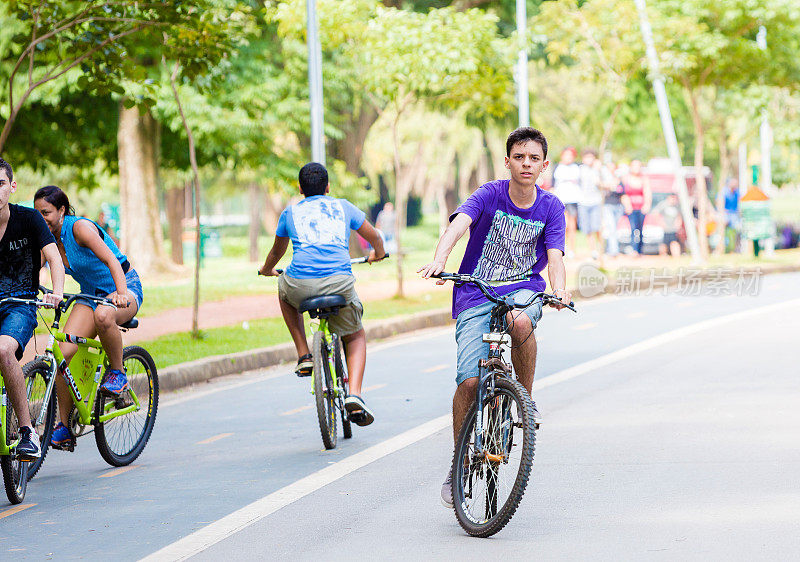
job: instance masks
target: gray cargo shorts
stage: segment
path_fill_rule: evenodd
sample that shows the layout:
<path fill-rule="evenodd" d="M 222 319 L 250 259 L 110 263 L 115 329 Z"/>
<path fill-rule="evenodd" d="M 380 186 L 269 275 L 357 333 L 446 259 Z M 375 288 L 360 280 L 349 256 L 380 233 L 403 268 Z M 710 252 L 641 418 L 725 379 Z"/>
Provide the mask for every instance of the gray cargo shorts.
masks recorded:
<path fill-rule="evenodd" d="M 338 314 L 328 318 L 329 326 L 331 331 L 341 336 L 346 336 L 357 332 L 363 328 L 361 320 L 363 313 L 363 306 L 355 290 L 355 278 L 351 275 L 334 275 L 320 278 L 300 279 L 290 277 L 283 273 L 278 280 L 278 294 L 280 299 L 298 310 L 302 301 L 310 297 L 326 295 L 340 295 L 345 298 L 347 305 L 339 310 Z"/>

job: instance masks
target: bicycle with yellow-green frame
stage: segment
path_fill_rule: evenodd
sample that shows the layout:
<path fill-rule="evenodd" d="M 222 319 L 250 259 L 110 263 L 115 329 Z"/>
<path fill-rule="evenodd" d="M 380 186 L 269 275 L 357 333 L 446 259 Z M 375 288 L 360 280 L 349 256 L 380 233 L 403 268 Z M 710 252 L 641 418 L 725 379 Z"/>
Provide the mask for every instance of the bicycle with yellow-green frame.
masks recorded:
<path fill-rule="evenodd" d="M 32 420 L 40 436 L 42 454 L 40 459 L 30 463 L 28 477 L 32 478 L 42 465 L 50 443 L 56 406 L 55 380 L 60 375 L 67 383 L 73 402 L 68 427 L 74 439 L 61 449 L 73 451 L 78 437 L 89 432 L 87 428 L 92 427 L 98 449 L 103 459 L 113 466 L 124 466 L 133 462 L 145 448 L 153 429 L 157 412 L 159 391 L 157 368 L 150 354 L 140 346 L 126 346 L 123 351 L 123 365 L 130 386 L 117 397 L 111 397 L 99 392 L 103 371 L 108 365 L 108 359 L 100 341 L 68 334 L 59 329 L 62 316 L 76 300 L 89 300 L 113 307 L 107 299 L 84 294 L 65 295 L 65 300 L 56 308 L 47 350 L 24 367 L 30 407 L 37 417 Z M 79 349 L 68 365 L 59 347 L 55 342 L 65 342 L 77 345 Z M 134 318 L 119 327 L 124 331 L 138 326 L 138 320 Z"/>
<path fill-rule="evenodd" d="M 2 469 L 3 479 L 7 497 L 12 504 L 18 504 L 22 502 L 26 494 L 30 462 L 21 459 L 16 453 L 16 448 L 20 440 L 19 429 L 19 422 L 16 413 L 9 402 L 4 380 L 0 373 L 0 465 Z M 37 300 L 12 297 L 0 300 L 0 304 L 5 303 L 21 304 L 39 307 L 53 307 L 48 304 Z M 36 412 L 31 408 L 31 419 L 34 420 Z M 25 376 L 25 383 L 29 382 L 29 378 Z"/>

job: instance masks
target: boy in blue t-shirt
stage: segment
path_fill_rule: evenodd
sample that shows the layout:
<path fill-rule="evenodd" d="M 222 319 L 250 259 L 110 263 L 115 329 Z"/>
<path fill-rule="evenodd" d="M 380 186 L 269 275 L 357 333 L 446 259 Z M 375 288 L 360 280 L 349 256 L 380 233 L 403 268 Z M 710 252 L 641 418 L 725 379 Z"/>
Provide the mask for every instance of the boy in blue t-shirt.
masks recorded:
<path fill-rule="evenodd" d="M 366 336 L 361 321 L 363 307 L 355 291 L 349 252 L 350 230 L 355 230 L 372 245 L 369 262 L 381 259 L 385 256 L 381 235 L 366 219 L 364 213 L 347 201 L 328 196 L 329 188 L 327 169 L 319 163 L 308 163 L 299 172 L 300 190 L 305 199 L 284 209 L 280 217 L 273 246 L 259 272 L 263 275 L 278 276 L 279 301 L 283 317 L 295 345 L 299 358 L 295 371 L 298 376 L 309 376 L 313 367 L 312 356 L 308 347 L 302 314 L 298 312 L 300 302 L 309 297 L 324 295 L 342 295 L 348 304 L 328 320 L 330 329 L 341 337 L 344 344 L 349 377 L 350 395 L 344 403 L 354 423 L 365 427 L 374 421 L 374 415 L 367 407 L 360 395 L 366 359 Z M 291 239 L 293 254 L 291 263 L 284 274 L 280 275 L 274 268 L 286 252 Z"/>

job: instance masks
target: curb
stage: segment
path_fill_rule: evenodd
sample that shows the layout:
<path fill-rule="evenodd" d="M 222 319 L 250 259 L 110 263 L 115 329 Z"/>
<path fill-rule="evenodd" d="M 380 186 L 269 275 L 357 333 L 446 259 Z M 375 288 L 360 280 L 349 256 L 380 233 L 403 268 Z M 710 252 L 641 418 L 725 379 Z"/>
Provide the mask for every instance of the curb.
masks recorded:
<path fill-rule="evenodd" d="M 269 347 L 223 355 L 213 356 L 175 365 L 165 368 L 159 372 L 159 385 L 161 390 L 172 391 L 196 384 L 203 383 L 215 378 L 274 366 L 281 363 L 294 361 L 296 353 L 292 342 Z M 452 323 L 451 312 L 449 307 L 387 320 L 378 320 L 364 323 L 367 337 L 370 341 L 388 338 L 397 335 L 422 329 L 442 326 Z M 783 273 L 800 271 L 800 265 L 781 265 L 777 266 L 740 267 L 741 272 L 762 274 Z M 605 291 L 590 297 L 580 297 L 579 289 L 575 286 L 570 290 L 581 300 L 587 300 L 615 293 L 618 286 L 616 280 L 606 287 Z M 705 268 L 699 276 L 706 280 L 713 275 L 714 268 Z M 669 286 L 676 285 L 680 279 L 678 275 L 670 277 Z M 641 289 L 646 289 L 650 287 L 649 279 L 642 279 Z"/>
<path fill-rule="evenodd" d="M 296 359 L 296 352 L 292 342 L 263 348 L 223 355 L 213 356 L 175 365 L 165 368 L 159 372 L 159 389 L 165 391 L 173 391 L 192 385 L 206 382 L 217 377 L 270 367 Z M 450 307 L 392 319 L 364 323 L 368 340 L 377 340 L 427 328 L 442 326 L 452 322 Z"/>

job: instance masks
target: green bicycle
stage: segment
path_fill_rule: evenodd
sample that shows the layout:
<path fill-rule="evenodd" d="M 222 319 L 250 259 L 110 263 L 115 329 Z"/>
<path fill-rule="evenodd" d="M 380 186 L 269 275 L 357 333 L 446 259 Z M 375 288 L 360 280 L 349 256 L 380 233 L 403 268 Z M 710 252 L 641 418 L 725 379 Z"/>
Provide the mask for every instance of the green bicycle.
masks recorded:
<path fill-rule="evenodd" d="M 29 466 L 30 462 L 21 460 L 15 452 L 20 439 L 19 432 L 19 421 L 15 412 L 9 403 L 4 380 L 0 374 L 0 392 L 1 396 L 0 405 L 0 464 L 2 470 L 4 485 L 8 499 L 13 504 L 18 504 L 23 501 L 26 493 L 29 476 Z M 52 307 L 42 301 L 14 298 L 0 299 L 0 304 L 7 303 L 25 304 L 38 307 Z M 38 413 L 29 403 L 31 418 L 35 427 Z M 25 370 L 22 369 L 29 395 L 31 386 Z"/>
<path fill-rule="evenodd" d="M 58 448 L 74 452 L 77 438 L 87 433 L 87 427 L 92 426 L 99 453 L 106 462 L 113 466 L 125 466 L 133 462 L 145 448 L 153 429 L 157 412 L 159 392 L 157 368 L 150 354 L 140 346 L 126 346 L 123 351 L 123 366 L 129 380 L 129 388 L 116 397 L 108 397 L 98 392 L 104 368 L 109 364 L 100 341 L 68 334 L 59 329 L 61 317 L 77 299 L 88 300 L 110 305 L 106 299 L 84 294 L 64 295 L 65 299 L 56 309 L 48 345 L 44 353 L 25 365 L 24 371 L 28 384 L 28 399 L 32 412 L 36 412 L 35 427 L 40 428 L 41 458 L 29 465 L 28 478 L 32 478 L 43 464 L 51 439 L 56 407 L 54 388 L 57 374 L 62 376 L 67 383 L 73 402 L 68 426 L 73 438 L 66 446 Z M 79 349 L 68 365 L 59 347 L 55 342 L 67 342 L 77 345 Z M 138 320 L 134 318 L 119 327 L 124 331 L 138 327 Z"/>

